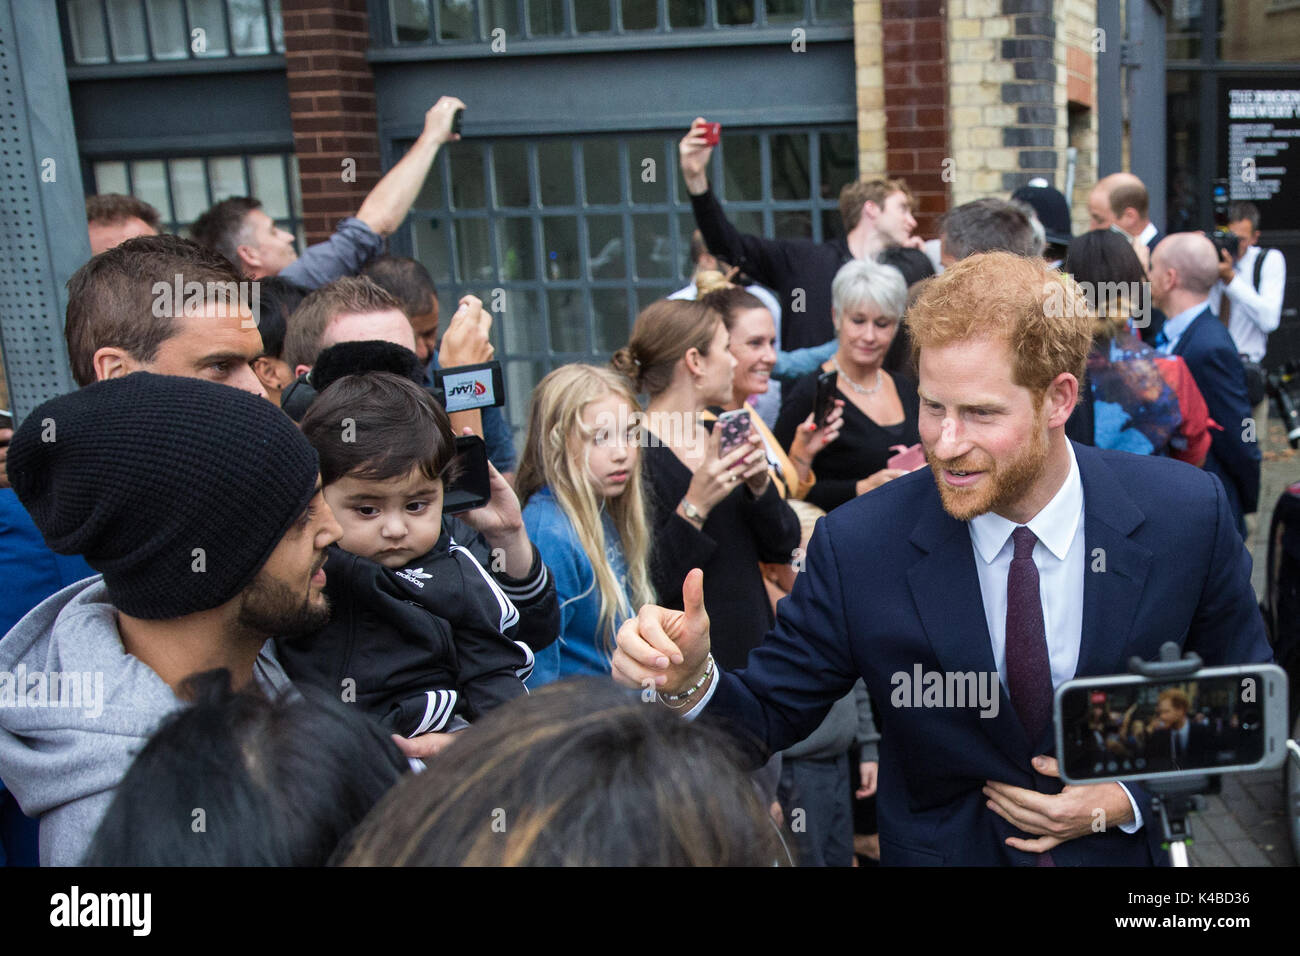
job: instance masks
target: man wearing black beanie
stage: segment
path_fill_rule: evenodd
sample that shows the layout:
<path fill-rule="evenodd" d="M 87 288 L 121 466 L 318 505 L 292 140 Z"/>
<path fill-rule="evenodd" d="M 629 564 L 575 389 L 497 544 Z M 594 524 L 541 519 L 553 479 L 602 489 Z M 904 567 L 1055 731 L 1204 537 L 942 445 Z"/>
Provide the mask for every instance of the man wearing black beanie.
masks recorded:
<path fill-rule="evenodd" d="M 28 416 L 14 437 L 7 464 L 12 486 L 51 548 L 61 553 L 79 553 L 101 574 L 64 588 L 35 607 L 0 643 L 0 774 L 28 816 L 39 816 L 42 865 L 77 864 L 134 755 L 165 716 L 183 705 L 176 693 L 187 676 L 226 667 L 236 688 L 251 683 L 270 694 L 291 686 L 267 643 L 273 635 L 317 629 L 329 615 L 323 591 L 325 550 L 342 532 L 320 493 L 316 453 L 286 415 L 261 398 L 205 380 L 139 373 L 93 384 L 45 403 Z"/>

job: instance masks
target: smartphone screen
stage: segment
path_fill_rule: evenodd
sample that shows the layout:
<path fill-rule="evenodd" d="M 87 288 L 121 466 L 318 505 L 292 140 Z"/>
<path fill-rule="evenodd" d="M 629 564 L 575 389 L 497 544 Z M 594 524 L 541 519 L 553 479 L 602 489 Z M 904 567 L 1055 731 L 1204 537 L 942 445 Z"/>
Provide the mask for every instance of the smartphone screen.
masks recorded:
<path fill-rule="evenodd" d="M 1204 669 L 1191 678 L 1155 680 L 1134 675 L 1106 678 L 1082 678 L 1064 683 L 1057 693 L 1057 735 L 1062 777 L 1066 780 L 1088 782 L 1105 779 L 1213 773 L 1232 768 L 1279 766 L 1285 757 L 1286 717 L 1286 675 L 1276 665 L 1244 665 Z"/>
<path fill-rule="evenodd" d="M 815 414 L 814 423 L 818 429 L 824 428 L 828 417 L 835 407 L 838 374 L 835 370 L 822 373 L 818 376 L 816 394 L 814 405 Z"/>
<path fill-rule="evenodd" d="M 460 460 L 461 470 L 456 480 L 445 489 L 443 509 L 444 513 L 455 514 L 484 506 L 490 499 L 490 477 L 485 443 L 478 435 L 458 436 L 456 440 L 457 456 Z"/>
<path fill-rule="evenodd" d="M 721 430 L 720 448 L 719 457 L 724 457 L 748 441 L 751 427 L 751 423 L 748 410 L 744 409 L 739 409 L 723 413 L 718 419 Z"/>

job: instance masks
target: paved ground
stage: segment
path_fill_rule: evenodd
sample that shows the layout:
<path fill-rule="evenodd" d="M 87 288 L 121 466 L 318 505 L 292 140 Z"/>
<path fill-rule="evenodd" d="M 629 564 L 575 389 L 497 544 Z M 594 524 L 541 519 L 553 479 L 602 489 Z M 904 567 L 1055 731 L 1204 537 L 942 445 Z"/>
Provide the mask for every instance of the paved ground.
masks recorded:
<path fill-rule="evenodd" d="M 1296 866 L 1297 862 L 1289 842 L 1283 788 L 1283 771 L 1249 773 L 1222 777 L 1222 793 L 1207 799 L 1206 810 L 1192 815 L 1193 843 L 1189 855 L 1192 866 Z M 1268 437 L 1264 447 L 1259 522 L 1249 542 L 1254 564 L 1252 579 L 1257 595 L 1263 596 L 1266 562 L 1266 539 L 1273 506 L 1285 487 L 1300 479 L 1300 454 L 1288 447 L 1276 419 L 1270 416 Z"/>

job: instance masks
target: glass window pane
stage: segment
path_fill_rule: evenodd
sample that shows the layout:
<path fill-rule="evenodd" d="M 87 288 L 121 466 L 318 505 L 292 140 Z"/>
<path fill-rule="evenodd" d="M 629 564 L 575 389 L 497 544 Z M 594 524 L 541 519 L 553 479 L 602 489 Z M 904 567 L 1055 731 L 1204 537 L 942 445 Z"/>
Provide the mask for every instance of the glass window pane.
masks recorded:
<path fill-rule="evenodd" d="M 486 192 L 484 180 L 482 146 L 475 143 L 459 143 L 450 148 L 451 196 L 453 207 L 457 209 L 471 209 L 484 208 L 486 204 Z"/>
<path fill-rule="evenodd" d="M 752 24 L 754 20 L 754 14 L 755 3 L 751 0 L 717 0 L 717 19 L 719 24 L 726 25 Z M 774 5 L 773 0 L 768 0 L 769 19 L 771 19 L 771 11 Z M 801 6 L 803 0 L 797 0 Z"/>
<path fill-rule="evenodd" d="M 627 275 L 625 261 L 622 225 L 622 217 L 617 215 L 586 216 L 589 245 L 589 264 L 591 278 L 597 279 L 623 278 Z"/>
<path fill-rule="evenodd" d="M 439 0 L 439 32 L 441 40 L 467 40 L 475 38 L 474 29 L 473 3 L 469 0 Z"/>
<path fill-rule="evenodd" d="M 654 29 L 657 25 L 657 4 L 651 0 L 621 0 L 621 7 L 622 25 L 625 30 L 637 30 Z"/>
<path fill-rule="evenodd" d="M 283 157 L 276 155 L 250 156 L 249 167 L 251 181 L 249 194 L 262 202 L 264 210 L 272 219 L 278 220 L 288 218 L 295 214 L 289 203 L 286 187 Z"/>
<path fill-rule="evenodd" d="M 578 289 L 551 289 L 547 292 L 548 320 L 552 352 L 589 352 L 590 348 L 587 331 L 586 310 L 582 291 Z"/>
<path fill-rule="evenodd" d="M 509 422 L 518 430 L 526 427 L 529 404 L 527 398 L 547 371 L 547 365 L 538 361 L 511 361 L 505 363 L 503 371 L 508 399 L 505 408 Z M 516 434 L 515 438 L 517 447 L 522 448 L 522 434 Z"/>
<path fill-rule="evenodd" d="M 398 43 L 417 42 L 427 42 L 429 38 L 429 13 L 427 0 L 389 0 L 390 17 L 393 27 L 394 41 Z"/>
<path fill-rule="evenodd" d="M 805 238 L 812 238 L 812 223 L 810 211 L 805 210 L 779 211 L 774 214 L 774 235 L 778 238 L 786 239 Z"/>
<path fill-rule="evenodd" d="M 631 198 L 634 203 L 662 203 L 668 200 L 668 180 L 676 173 L 676 167 L 666 165 L 664 142 L 661 137 L 628 137 L 628 168 L 631 191 Z"/>
<path fill-rule="evenodd" d="M 108 62 L 108 48 L 104 30 L 104 23 L 99 0 L 67 0 L 67 10 L 73 62 L 83 64 Z"/>
<path fill-rule="evenodd" d="M 740 232 L 755 235 L 766 235 L 762 212 L 755 210 L 727 210 L 727 216 Z"/>
<path fill-rule="evenodd" d="M 457 271 L 460 281 L 467 283 L 494 280 L 494 272 L 491 260 L 491 243 L 487 219 L 476 219 L 455 220 L 455 233 L 457 248 Z"/>
<path fill-rule="evenodd" d="M 424 181 L 413 205 L 416 209 L 433 210 L 440 210 L 444 208 L 443 188 L 443 173 L 445 162 L 446 150 L 440 150 Z M 402 150 L 403 156 L 411 144 L 407 143 Z"/>
<path fill-rule="evenodd" d="M 248 196 L 248 190 L 245 182 L 242 157 L 235 156 L 210 158 L 208 162 L 208 178 L 211 185 L 212 196 L 215 203 L 232 196 Z M 287 216 L 287 210 L 277 213 L 266 213 L 273 218 Z"/>
<path fill-rule="evenodd" d="M 758 201 L 762 199 L 762 192 L 759 137 L 754 134 L 727 134 L 724 128 L 722 139 L 723 193 L 726 200 Z"/>
<path fill-rule="evenodd" d="M 560 35 L 564 34 L 564 0 L 528 0 L 527 8 L 529 20 L 529 28 L 532 35 L 543 35 L 547 36 Z"/>
<path fill-rule="evenodd" d="M 191 30 L 191 48 L 195 56 L 223 56 L 228 55 L 224 10 L 222 0 L 186 0 Z M 203 31 L 196 37 L 194 33 L 196 29 Z M 199 41 L 195 50 L 195 40 Z"/>
<path fill-rule="evenodd" d="M 231 30 L 235 55 L 262 55 L 270 52 L 265 8 L 262 0 L 227 0 L 230 14 Z"/>
<path fill-rule="evenodd" d="M 445 220 L 432 219 L 417 215 L 411 217 L 412 231 L 413 257 L 422 263 L 429 271 L 436 285 L 442 286 L 450 282 L 452 278 L 450 271 L 450 258 L 446 242 L 447 229 Z"/>
<path fill-rule="evenodd" d="M 767 0 L 767 22 L 772 23 L 785 23 L 801 21 L 805 19 L 805 0 Z"/>
<path fill-rule="evenodd" d="M 281 0 L 269 0 L 269 6 L 272 29 L 272 46 L 276 53 L 285 53 L 283 33 L 283 21 L 281 7 Z"/>
<path fill-rule="evenodd" d="M 495 204 L 498 208 L 507 207 L 522 207 L 530 205 L 530 194 L 526 147 L 523 143 L 502 142 L 493 145 L 492 156 L 495 191 Z"/>
<path fill-rule="evenodd" d="M 576 29 L 581 32 L 609 31 L 612 27 L 610 16 L 610 5 L 608 0 L 583 0 L 574 4 Z"/>
<path fill-rule="evenodd" d="M 621 202 L 621 186 L 620 182 L 621 168 L 619 164 L 617 143 L 613 139 L 585 140 L 582 145 L 586 200 L 587 205 L 617 204 Z"/>
<path fill-rule="evenodd" d="M 133 161 L 131 168 L 133 187 L 133 195 L 151 204 L 166 218 L 176 222 L 178 217 L 172 214 L 168 198 L 168 190 L 166 180 L 166 170 L 163 162 L 156 160 Z"/>
<path fill-rule="evenodd" d="M 126 164 L 122 162 L 99 162 L 94 165 L 95 190 L 98 195 L 113 194 L 130 194 L 126 172 Z"/>
<path fill-rule="evenodd" d="M 1268 62 L 1296 62 L 1300 56 L 1300 6 L 1288 0 L 1255 0 L 1255 2 L 1220 3 L 1218 8 L 1219 26 L 1217 41 L 1217 56 L 1219 60 L 1259 63 Z"/>
<path fill-rule="evenodd" d="M 532 219 L 511 217 L 496 220 L 495 229 L 498 245 L 498 260 L 500 264 L 500 280 L 537 280 L 537 274 L 533 240 Z"/>
<path fill-rule="evenodd" d="M 1201 215 L 1201 184 L 1210 173 L 1204 166 L 1199 149 L 1201 126 L 1200 108 L 1201 80 L 1197 73 L 1171 71 L 1166 74 L 1166 144 L 1168 193 L 1166 223 L 1172 233 L 1206 228 L 1208 218 Z"/>
<path fill-rule="evenodd" d="M 543 221 L 543 245 L 546 257 L 546 277 L 553 280 L 582 278 L 580 271 L 576 221 L 571 217 L 545 217 Z"/>
<path fill-rule="evenodd" d="M 852 0 L 815 0 L 815 16 L 819 22 L 844 22 L 852 20 Z"/>
<path fill-rule="evenodd" d="M 672 28 L 699 27 L 704 26 L 706 18 L 705 0 L 669 0 L 669 23 Z"/>
<path fill-rule="evenodd" d="M 820 212 L 822 227 L 822 241 L 843 237 L 844 233 L 842 217 L 838 209 L 825 209 Z"/>
<path fill-rule="evenodd" d="M 595 351 L 603 355 L 609 354 L 626 344 L 630 337 L 631 321 L 628 316 L 628 298 L 627 291 L 623 289 L 593 289 L 591 295 L 596 338 Z"/>
<path fill-rule="evenodd" d="M 114 60 L 118 62 L 142 61 L 148 58 L 143 11 L 138 0 L 107 0 L 107 9 Z"/>
<path fill-rule="evenodd" d="M 653 302 L 666 298 L 674 289 L 653 286 L 645 284 L 638 284 L 636 288 L 636 307 L 637 315 Z M 628 335 L 630 339 L 630 328 Z M 620 343 L 620 346 L 627 343 Z"/>
<path fill-rule="evenodd" d="M 295 154 L 289 154 L 288 159 L 289 170 L 290 204 L 291 215 L 298 216 L 302 214 L 302 202 L 298 161 Z"/>
<path fill-rule="evenodd" d="M 575 205 L 574 169 L 571 144 L 567 142 L 543 142 L 538 145 L 538 168 L 541 190 L 541 204 L 548 206 Z"/>
<path fill-rule="evenodd" d="M 857 159 L 856 138 L 852 132 L 827 132 L 820 135 L 821 198 L 837 200 L 842 187 L 855 179 L 857 174 Z"/>
<path fill-rule="evenodd" d="M 695 270 L 695 266 L 690 253 L 690 243 L 692 234 L 697 230 L 693 214 L 686 214 L 676 216 L 679 254 L 674 275 L 681 279 L 679 287 L 689 282 L 693 276 Z"/>
<path fill-rule="evenodd" d="M 638 278 L 667 278 L 674 275 L 676 271 L 671 249 L 670 220 L 666 215 L 635 215 L 632 219 L 636 261 L 636 273 Z"/>
<path fill-rule="evenodd" d="M 177 222 L 186 223 L 193 221 L 208 208 L 208 201 L 204 163 L 202 159 L 179 159 L 170 161 L 170 176 L 174 209 Z"/>
<path fill-rule="evenodd" d="M 504 351 L 510 354 L 537 352 L 543 354 L 546 350 L 546 324 L 542 316 L 539 292 L 509 289 L 504 291 L 502 313 L 494 316 L 494 327 L 499 328 Z"/>
<path fill-rule="evenodd" d="M 147 0 L 148 23 L 154 58 L 158 60 L 187 58 L 188 54 L 188 43 L 181 6 L 174 0 Z"/>
<path fill-rule="evenodd" d="M 772 189 L 772 198 L 778 200 L 809 199 L 811 191 L 809 143 L 807 134 L 775 134 L 770 138 Z"/>
<path fill-rule="evenodd" d="M 500 28 L 504 30 L 507 37 L 517 37 L 522 35 L 519 22 L 518 7 L 515 0 L 486 0 L 481 6 L 484 18 L 484 30 L 490 38 L 494 29 Z"/>

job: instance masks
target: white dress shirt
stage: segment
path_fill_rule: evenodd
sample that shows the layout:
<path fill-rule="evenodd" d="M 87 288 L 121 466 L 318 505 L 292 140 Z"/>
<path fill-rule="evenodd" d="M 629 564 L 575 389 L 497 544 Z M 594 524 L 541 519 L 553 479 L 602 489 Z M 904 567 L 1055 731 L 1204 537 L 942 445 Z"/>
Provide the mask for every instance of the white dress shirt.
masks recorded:
<path fill-rule="evenodd" d="M 1053 689 L 1075 676 L 1081 647 L 1086 559 L 1085 534 L 1085 502 L 1079 469 L 1073 448 L 1069 443 L 1070 471 L 1060 490 L 1026 525 L 1038 539 L 1032 554 L 1038 572 Z M 972 518 L 969 527 L 982 600 L 996 668 L 1005 687 L 1007 584 L 1014 546 L 1011 536 L 1018 524 L 991 512 Z M 692 719 L 706 706 L 717 686 L 717 671 L 697 703 L 685 714 Z M 1126 786 L 1135 820 L 1120 827 L 1123 832 L 1134 833 L 1142 826 L 1142 813 Z"/>
<path fill-rule="evenodd" d="M 1211 291 L 1210 303 L 1216 314 L 1221 314 L 1222 295 L 1226 292 L 1231 303 L 1228 330 L 1239 353 L 1256 362 L 1261 362 L 1265 354 L 1268 334 L 1277 329 L 1280 323 L 1286 279 L 1285 257 L 1279 249 L 1268 249 L 1261 268 L 1259 290 L 1253 287 L 1255 263 L 1260 254 L 1259 246 L 1252 246 L 1234 266 L 1235 274 L 1229 285 L 1219 281 Z"/>
<path fill-rule="evenodd" d="M 1037 539 L 1032 555 L 1039 577 L 1040 594 L 1053 690 L 1076 675 L 1081 644 L 1086 562 L 1084 493 L 1073 447 L 1067 442 L 1071 469 L 1058 492 L 1026 525 Z M 1019 525 L 990 511 L 971 519 L 969 527 L 982 599 L 995 665 L 1006 688 L 1006 627 L 1008 576 L 1014 551 L 1013 533 Z M 1126 786 L 1135 821 L 1120 828 L 1129 834 L 1142 827 L 1142 814 Z"/>

